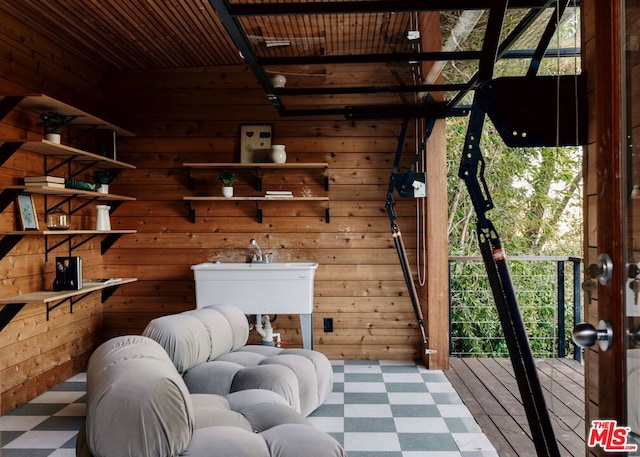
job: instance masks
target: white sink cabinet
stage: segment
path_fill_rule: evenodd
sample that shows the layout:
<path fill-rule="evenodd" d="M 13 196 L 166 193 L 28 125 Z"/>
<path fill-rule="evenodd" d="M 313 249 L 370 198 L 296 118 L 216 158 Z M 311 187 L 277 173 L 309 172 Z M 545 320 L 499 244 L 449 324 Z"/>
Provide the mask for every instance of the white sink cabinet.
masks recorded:
<path fill-rule="evenodd" d="M 310 262 L 291 262 L 287 263 L 203 263 L 191 266 L 194 274 L 196 297 L 196 304 L 198 308 L 216 304 L 231 304 L 241 309 L 246 314 L 251 315 L 300 314 L 301 328 L 304 348 L 311 349 L 313 344 L 312 331 L 312 317 L 314 290 L 314 277 L 318 264 Z"/>

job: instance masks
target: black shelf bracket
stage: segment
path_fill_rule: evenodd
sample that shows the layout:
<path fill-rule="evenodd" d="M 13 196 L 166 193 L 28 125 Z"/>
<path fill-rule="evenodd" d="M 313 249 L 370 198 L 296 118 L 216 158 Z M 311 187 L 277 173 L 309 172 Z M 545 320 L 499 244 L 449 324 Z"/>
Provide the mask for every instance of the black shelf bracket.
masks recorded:
<path fill-rule="evenodd" d="M 23 237 L 23 235 L 4 235 L 0 240 L 0 260 L 2 260 L 17 244 Z"/>
<path fill-rule="evenodd" d="M 69 297 L 61 300 L 57 302 L 52 305 L 49 302 L 45 303 L 46 307 L 46 320 L 49 322 L 50 312 L 56 309 L 68 301 L 69 305 L 70 313 L 73 314 L 73 305 L 78 302 L 90 295 L 94 291 L 91 291 L 77 297 Z"/>
<path fill-rule="evenodd" d="M 4 119 L 10 112 L 22 102 L 26 98 L 23 96 L 4 96 L 0 101 L 0 121 Z"/>
<path fill-rule="evenodd" d="M 261 207 L 260 209 L 260 205 L 258 201 L 256 201 L 256 219 L 258 223 L 262 224 L 263 222 L 263 211 Z"/>
<path fill-rule="evenodd" d="M 188 219 L 191 223 L 195 223 L 196 215 L 196 211 L 191 202 L 189 202 L 191 201 L 187 202 L 188 212 Z"/>
<path fill-rule="evenodd" d="M 110 233 L 102 240 L 101 245 L 101 254 L 104 255 L 117 241 L 122 235 L 123 234 L 117 233 Z"/>
<path fill-rule="evenodd" d="M 8 159 L 12 157 L 12 156 L 25 142 L 4 142 L 0 147 L 0 165 L 3 165 Z"/>
<path fill-rule="evenodd" d="M 22 309 L 26 304 L 26 302 L 19 303 L 11 303 L 3 305 L 0 311 L 0 333 L 11 321 Z"/>

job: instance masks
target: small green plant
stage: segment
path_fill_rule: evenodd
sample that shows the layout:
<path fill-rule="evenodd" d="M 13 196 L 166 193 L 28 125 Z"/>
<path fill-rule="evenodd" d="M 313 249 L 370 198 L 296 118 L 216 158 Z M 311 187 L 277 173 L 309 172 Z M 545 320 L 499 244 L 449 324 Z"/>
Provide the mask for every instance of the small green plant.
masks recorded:
<path fill-rule="evenodd" d="M 47 112 L 39 114 L 41 121 L 37 124 L 44 127 L 45 134 L 52 133 L 59 134 L 63 129 L 67 127 L 69 121 L 69 117 L 56 112 Z"/>
<path fill-rule="evenodd" d="M 97 170 L 94 174 L 94 179 L 97 184 L 108 184 L 114 180 L 120 175 L 121 171 L 119 170 Z"/>
<path fill-rule="evenodd" d="M 236 173 L 234 171 L 230 170 L 225 170 L 221 172 L 220 172 L 218 176 L 218 180 L 225 186 L 230 186 L 237 181 Z"/>

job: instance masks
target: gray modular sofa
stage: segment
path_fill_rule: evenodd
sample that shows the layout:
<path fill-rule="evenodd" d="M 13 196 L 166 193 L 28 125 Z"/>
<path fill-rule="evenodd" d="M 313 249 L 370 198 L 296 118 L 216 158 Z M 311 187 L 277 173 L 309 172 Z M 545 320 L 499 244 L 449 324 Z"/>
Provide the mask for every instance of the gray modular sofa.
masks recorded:
<path fill-rule="evenodd" d="M 190 392 L 224 395 L 249 389 L 269 390 L 278 394 L 295 410 L 306 416 L 327 400 L 333 386 L 333 372 L 329 360 L 321 353 L 306 349 L 284 349 L 270 346 L 246 345 L 250 333 L 247 318 L 238 307 L 224 305 L 214 305 L 177 314 L 165 316 L 152 320 L 142 334 L 154 340 L 165 349 L 177 369 L 181 373 Z"/>
<path fill-rule="evenodd" d="M 76 455 L 83 457 L 342 457 L 346 455 L 340 445 L 329 435 L 314 428 L 305 417 L 293 410 L 281 396 L 269 390 L 253 389 L 242 390 L 225 396 L 209 394 L 191 393 L 167 353 L 158 343 L 144 336 L 121 336 L 108 341 L 100 346 L 91 356 L 87 373 L 87 414 L 85 427 L 81 429 L 77 440 Z"/>

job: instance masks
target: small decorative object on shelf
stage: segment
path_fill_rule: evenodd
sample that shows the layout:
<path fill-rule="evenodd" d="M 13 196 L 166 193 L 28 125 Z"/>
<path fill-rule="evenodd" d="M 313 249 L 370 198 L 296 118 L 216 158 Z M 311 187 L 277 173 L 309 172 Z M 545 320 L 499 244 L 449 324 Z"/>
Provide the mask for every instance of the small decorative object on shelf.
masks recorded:
<path fill-rule="evenodd" d="M 70 290 L 79 290 L 83 288 L 82 262 L 82 258 L 75 256 L 69 257 L 56 257 L 56 276 L 53 283 L 53 291 Z"/>
<path fill-rule="evenodd" d="M 237 181 L 236 173 L 231 170 L 225 170 L 220 172 L 218 176 L 218 180 L 223 184 L 222 191 L 224 197 L 233 197 L 233 189 L 232 185 Z"/>
<path fill-rule="evenodd" d="M 69 117 L 56 112 L 47 112 L 39 114 L 41 121 L 38 125 L 44 126 L 45 139 L 46 139 L 54 143 L 60 144 L 61 140 L 60 134 L 67 126 L 69 121 Z"/>
<path fill-rule="evenodd" d="M 272 145 L 271 148 L 271 158 L 274 163 L 278 163 L 281 164 L 285 163 L 287 158 L 286 154 L 285 145 Z"/>
<path fill-rule="evenodd" d="M 120 170 L 98 170 L 94 173 L 94 177 L 97 185 L 97 192 L 105 194 L 109 193 L 109 184 L 119 176 L 121 172 Z"/>
<path fill-rule="evenodd" d="M 20 220 L 21 224 L 21 229 L 26 231 L 31 230 L 39 231 L 39 227 L 36 213 L 32 196 L 22 194 L 24 195 L 18 195 L 16 202 Z"/>
<path fill-rule="evenodd" d="M 96 190 L 96 184 L 78 180 L 72 179 L 65 179 L 65 187 L 71 189 L 75 189 L 92 191 Z"/>
<path fill-rule="evenodd" d="M 70 226 L 70 215 L 66 212 L 59 205 L 56 206 L 47 213 L 46 223 L 48 230 L 68 230 Z"/>
<path fill-rule="evenodd" d="M 101 231 L 111 231 L 110 216 L 109 212 L 111 207 L 107 205 L 96 205 L 97 212 L 96 225 L 96 230 Z"/>

